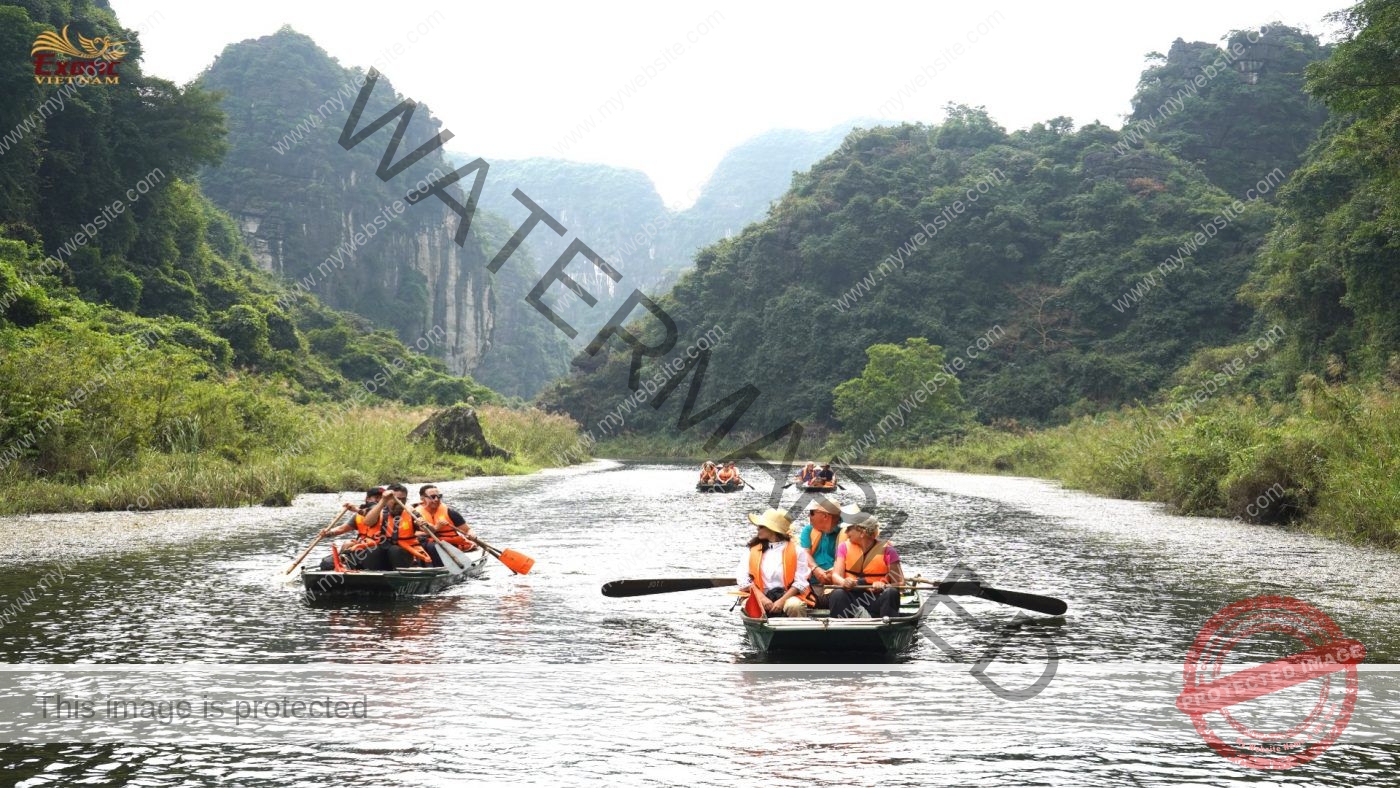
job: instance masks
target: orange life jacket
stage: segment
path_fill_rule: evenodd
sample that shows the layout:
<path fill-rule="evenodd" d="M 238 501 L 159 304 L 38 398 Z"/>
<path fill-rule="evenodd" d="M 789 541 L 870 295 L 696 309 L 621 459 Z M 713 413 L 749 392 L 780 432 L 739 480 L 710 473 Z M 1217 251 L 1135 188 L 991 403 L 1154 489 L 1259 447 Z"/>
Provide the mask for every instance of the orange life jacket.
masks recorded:
<path fill-rule="evenodd" d="M 453 523 L 446 505 L 440 504 L 435 514 L 428 513 L 421 505 L 413 509 L 419 514 L 421 518 L 428 522 L 432 531 L 442 540 L 464 550 L 474 549 L 473 545 L 460 535 Z"/>
<path fill-rule="evenodd" d="M 814 558 L 823 539 L 831 534 L 831 532 L 824 533 L 813 527 L 811 540 L 810 551 Z M 839 545 L 848 541 L 847 531 L 843 526 L 836 535 L 838 548 Z"/>
<path fill-rule="evenodd" d="M 784 590 L 791 587 L 796 577 L 797 555 L 797 549 L 796 542 L 790 539 L 784 548 L 783 557 L 784 570 L 783 575 L 783 586 Z M 756 545 L 750 549 L 749 573 L 753 580 L 754 593 L 761 594 L 764 590 L 761 566 L 764 549 L 762 545 Z M 798 595 L 808 607 L 813 607 L 817 604 L 809 588 Z"/>
<path fill-rule="evenodd" d="M 783 552 L 783 562 L 784 566 L 783 579 L 783 589 L 790 587 L 795 579 L 797 559 L 796 546 L 794 541 L 788 540 Z M 753 580 L 754 588 L 760 592 L 765 591 L 761 568 L 762 558 L 765 551 L 763 545 L 754 545 L 751 549 L 749 565 L 749 573 Z"/>
<path fill-rule="evenodd" d="M 405 508 L 400 514 L 396 521 L 392 515 L 385 516 L 386 527 L 388 538 L 394 540 L 397 545 L 424 563 L 431 563 L 431 557 L 418 543 L 418 531 L 409 510 Z"/>
<path fill-rule="evenodd" d="M 717 476 L 719 483 L 728 483 L 734 480 L 737 475 L 736 471 L 725 468 L 718 471 Z"/>
<path fill-rule="evenodd" d="M 862 584 L 872 584 L 876 582 L 888 582 L 889 568 L 886 563 L 884 555 L 889 540 L 880 540 L 873 544 L 868 556 L 853 542 L 847 542 L 847 551 L 844 564 L 845 574 L 857 578 Z"/>

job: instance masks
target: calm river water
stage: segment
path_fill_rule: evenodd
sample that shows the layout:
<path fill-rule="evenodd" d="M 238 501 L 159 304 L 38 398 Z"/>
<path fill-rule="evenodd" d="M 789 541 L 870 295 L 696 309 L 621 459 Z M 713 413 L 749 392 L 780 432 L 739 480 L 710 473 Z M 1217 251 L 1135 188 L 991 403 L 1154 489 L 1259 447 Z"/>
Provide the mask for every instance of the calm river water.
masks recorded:
<path fill-rule="evenodd" d="M 278 575 L 347 496 L 303 495 L 289 508 L 12 517 L 11 539 L 0 558 L 0 695 L 0 785 L 465 785 L 469 784 L 934 785 L 1400 784 L 1400 671 L 1400 555 L 1240 523 L 1168 516 L 1154 506 L 1095 498 L 1031 480 L 888 469 L 868 472 L 882 512 L 904 511 L 909 517 L 889 530 L 911 572 L 938 579 L 960 563 L 994 586 L 1057 596 L 1070 603 L 1067 616 L 1026 621 L 1014 609 L 963 596 L 939 607 L 909 654 L 859 665 L 766 658 L 747 645 L 724 588 L 618 600 L 601 597 L 600 584 L 618 578 L 730 575 L 751 529 L 742 514 L 765 507 L 765 494 L 697 495 L 688 465 L 601 462 L 532 476 L 443 483 L 445 495 L 494 545 L 525 552 L 538 562 L 528 576 L 515 576 L 494 561 L 488 576 L 433 597 L 380 606 L 314 607 Z M 1295 597 L 1316 606 L 1367 649 L 1353 715 L 1339 741 L 1311 762 L 1283 772 L 1240 767 L 1213 751 L 1175 705 L 1187 652 L 1206 620 L 1231 602 L 1262 594 Z M 1343 684 L 1340 673 L 1242 704 L 1235 719 L 1254 730 L 1281 729 Z M 268 698 L 286 704 L 331 699 L 350 711 L 288 720 L 267 709 Z M 1277 660 L 1279 644 L 1264 635 L 1233 644 L 1231 663 Z M 137 735 L 105 716 L 113 697 L 154 711 Z M 210 701 L 217 703 L 263 702 L 264 717 L 212 719 Z M 1051 677 L 1033 697 L 1010 698 L 1042 676 Z M 973 663 L 995 656 L 983 673 Z"/>

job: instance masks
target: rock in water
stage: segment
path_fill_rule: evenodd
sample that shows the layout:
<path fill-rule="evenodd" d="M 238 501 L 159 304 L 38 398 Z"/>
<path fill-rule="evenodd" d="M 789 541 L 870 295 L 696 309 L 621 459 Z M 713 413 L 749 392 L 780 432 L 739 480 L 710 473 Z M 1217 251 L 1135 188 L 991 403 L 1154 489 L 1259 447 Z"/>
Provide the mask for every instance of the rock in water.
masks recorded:
<path fill-rule="evenodd" d="M 431 436 L 438 452 L 455 453 L 482 458 L 499 457 L 509 460 L 512 453 L 491 444 L 485 437 L 474 409 L 460 404 L 434 414 L 413 430 L 408 436 L 410 440 L 422 440 Z"/>

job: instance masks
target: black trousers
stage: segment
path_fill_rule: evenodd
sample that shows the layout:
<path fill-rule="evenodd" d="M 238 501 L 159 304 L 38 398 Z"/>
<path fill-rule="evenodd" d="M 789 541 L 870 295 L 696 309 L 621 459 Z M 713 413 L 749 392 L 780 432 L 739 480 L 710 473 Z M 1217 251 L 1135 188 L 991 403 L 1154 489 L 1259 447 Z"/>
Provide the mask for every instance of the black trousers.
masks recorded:
<path fill-rule="evenodd" d="M 848 590 L 839 588 L 830 594 L 830 615 L 833 618 L 852 617 L 855 607 L 861 606 L 873 617 L 878 618 L 898 615 L 899 607 L 899 590 L 888 587 L 878 594 L 868 589 Z"/>

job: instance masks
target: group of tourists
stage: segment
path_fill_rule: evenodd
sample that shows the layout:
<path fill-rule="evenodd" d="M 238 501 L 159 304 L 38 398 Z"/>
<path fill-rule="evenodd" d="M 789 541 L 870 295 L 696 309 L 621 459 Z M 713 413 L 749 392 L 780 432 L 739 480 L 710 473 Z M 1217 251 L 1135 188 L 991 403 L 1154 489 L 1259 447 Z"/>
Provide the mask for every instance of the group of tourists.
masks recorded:
<path fill-rule="evenodd" d="M 805 487 L 813 487 L 832 488 L 836 487 L 835 476 L 830 463 L 825 463 L 818 466 L 813 462 L 807 462 L 799 471 L 795 479 L 796 483 Z"/>
<path fill-rule="evenodd" d="M 369 488 L 362 504 L 343 503 L 344 510 L 357 512 L 351 520 L 337 527 L 323 530 L 321 536 L 330 537 L 354 533 L 351 542 L 332 547 L 332 554 L 321 562 L 321 570 L 344 569 L 387 570 L 418 566 L 444 566 L 436 545 L 444 543 L 464 552 L 476 549 L 471 528 L 460 513 L 445 504 L 439 488 L 431 484 L 422 486 L 419 491 L 420 502 L 408 506 L 408 489 L 400 483 Z"/>
<path fill-rule="evenodd" d="M 898 615 L 900 590 L 904 577 L 898 553 L 888 539 L 880 539 L 880 524 L 876 518 L 854 506 L 843 509 L 836 497 L 818 493 L 807 508 L 808 520 L 798 528 L 797 538 L 793 539 L 793 521 L 783 509 L 769 509 L 761 515 L 747 515 L 757 531 L 741 558 L 736 574 L 741 591 L 749 591 L 752 609 L 764 615 L 806 616 L 811 608 L 827 609 L 834 618 L 857 616 L 863 610 L 874 618 Z"/>
<path fill-rule="evenodd" d="M 699 483 L 703 485 L 719 485 L 730 487 L 743 485 L 744 481 L 740 475 L 734 462 L 722 463 L 714 461 L 707 461 L 702 464 Z"/>

